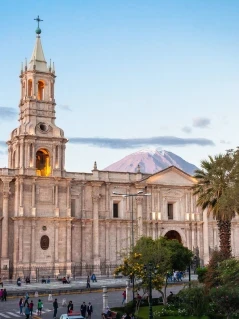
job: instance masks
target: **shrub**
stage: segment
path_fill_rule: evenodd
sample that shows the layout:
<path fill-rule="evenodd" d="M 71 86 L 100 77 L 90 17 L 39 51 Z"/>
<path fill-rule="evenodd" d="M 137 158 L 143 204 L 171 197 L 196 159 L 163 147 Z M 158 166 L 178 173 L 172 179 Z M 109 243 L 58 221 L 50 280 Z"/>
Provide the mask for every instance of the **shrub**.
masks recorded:
<path fill-rule="evenodd" d="M 197 268 L 196 271 L 197 276 L 198 274 L 198 279 L 199 283 L 203 283 L 205 279 L 205 277 L 207 273 L 207 268 L 205 267 L 200 267 L 202 268 Z"/>

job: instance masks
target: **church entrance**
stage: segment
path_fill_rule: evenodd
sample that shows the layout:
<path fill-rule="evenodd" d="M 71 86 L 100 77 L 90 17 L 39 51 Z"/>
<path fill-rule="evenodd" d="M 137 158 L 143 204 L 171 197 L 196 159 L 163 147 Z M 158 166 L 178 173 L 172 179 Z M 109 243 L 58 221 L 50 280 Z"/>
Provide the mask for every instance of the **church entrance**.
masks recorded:
<path fill-rule="evenodd" d="M 49 152 L 45 149 L 41 149 L 37 151 L 36 156 L 36 171 L 38 176 L 49 176 L 51 172 L 50 159 Z"/>
<path fill-rule="evenodd" d="M 172 230 L 168 232 L 167 232 L 164 237 L 171 240 L 174 239 L 178 240 L 181 244 L 182 242 L 182 240 L 180 235 L 177 231 L 173 230 Z"/>

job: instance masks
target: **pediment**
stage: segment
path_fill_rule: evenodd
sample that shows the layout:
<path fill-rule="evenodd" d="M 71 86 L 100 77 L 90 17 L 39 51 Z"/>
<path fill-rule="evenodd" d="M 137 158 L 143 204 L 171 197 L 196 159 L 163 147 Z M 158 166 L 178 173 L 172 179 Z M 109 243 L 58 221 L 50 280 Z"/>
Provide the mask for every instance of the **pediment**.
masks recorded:
<path fill-rule="evenodd" d="M 195 178 L 184 172 L 176 167 L 173 166 L 166 169 L 152 175 L 144 180 L 144 183 L 149 184 L 167 185 L 188 186 L 192 186 L 197 182 Z"/>

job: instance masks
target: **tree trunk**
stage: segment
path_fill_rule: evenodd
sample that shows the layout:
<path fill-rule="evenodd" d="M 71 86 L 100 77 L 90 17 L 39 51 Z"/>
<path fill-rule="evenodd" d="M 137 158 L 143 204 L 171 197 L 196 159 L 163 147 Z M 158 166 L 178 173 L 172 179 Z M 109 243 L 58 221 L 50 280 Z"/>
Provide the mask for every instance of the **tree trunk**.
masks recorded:
<path fill-rule="evenodd" d="M 229 221 L 230 220 L 223 221 L 225 220 L 218 220 L 217 223 L 219 233 L 220 245 L 220 250 L 223 255 L 224 255 L 225 259 L 227 259 L 231 257 L 231 220 Z"/>

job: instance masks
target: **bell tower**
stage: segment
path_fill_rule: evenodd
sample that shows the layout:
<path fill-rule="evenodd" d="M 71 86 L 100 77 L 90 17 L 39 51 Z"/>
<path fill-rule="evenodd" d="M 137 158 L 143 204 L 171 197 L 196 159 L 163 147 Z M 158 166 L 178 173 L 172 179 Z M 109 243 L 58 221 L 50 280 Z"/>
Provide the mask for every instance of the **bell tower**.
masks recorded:
<path fill-rule="evenodd" d="M 21 94 L 19 106 L 19 120 L 20 124 L 18 128 L 14 129 L 8 142 L 8 167 L 14 169 L 18 169 L 20 174 L 42 176 L 56 176 L 60 177 L 64 175 L 65 151 L 65 145 L 67 140 L 64 136 L 64 131 L 55 125 L 55 105 L 54 88 L 56 75 L 55 72 L 54 63 L 47 64 L 43 51 L 40 34 L 41 30 L 38 24 L 42 21 L 39 16 L 35 19 L 38 25 L 36 31 L 36 40 L 32 55 L 29 63 L 25 62 L 25 67 L 22 65 L 20 77 L 21 89 Z"/>

